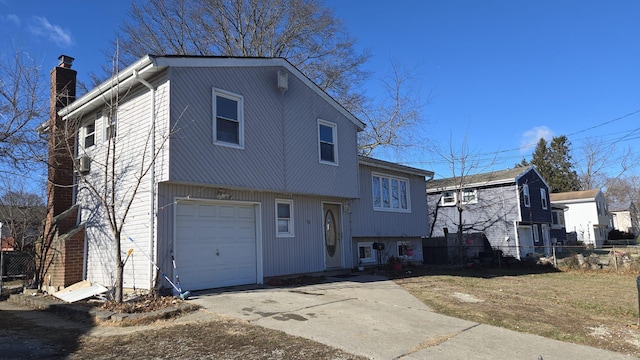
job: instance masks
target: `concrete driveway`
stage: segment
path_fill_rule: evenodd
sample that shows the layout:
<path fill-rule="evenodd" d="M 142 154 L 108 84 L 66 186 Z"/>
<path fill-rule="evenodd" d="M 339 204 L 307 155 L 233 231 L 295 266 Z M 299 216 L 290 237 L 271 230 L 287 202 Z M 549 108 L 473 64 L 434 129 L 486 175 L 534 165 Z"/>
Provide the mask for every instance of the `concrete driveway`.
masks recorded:
<path fill-rule="evenodd" d="M 630 359 L 625 355 L 580 345 L 571 344 L 436 314 L 428 307 L 393 282 L 382 276 L 366 275 L 358 275 L 344 278 L 330 277 L 327 283 L 294 287 L 276 288 L 258 286 L 244 287 L 218 291 L 196 292 L 191 301 L 214 313 L 248 321 L 254 324 L 310 339 L 359 355 L 375 359 L 545 359 Z"/>

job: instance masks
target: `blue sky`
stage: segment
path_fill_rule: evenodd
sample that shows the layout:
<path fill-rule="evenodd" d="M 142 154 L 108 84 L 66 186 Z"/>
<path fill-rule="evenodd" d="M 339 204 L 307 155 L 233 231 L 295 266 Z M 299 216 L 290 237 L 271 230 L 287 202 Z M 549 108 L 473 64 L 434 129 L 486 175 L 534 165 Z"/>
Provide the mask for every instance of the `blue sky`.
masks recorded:
<path fill-rule="evenodd" d="M 534 1 L 420 0 L 407 1 L 359 0 L 327 0 L 326 4 L 343 20 L 350 33 L 358 39 L 358 48 L 370 50 L 372 57 L 366 67 L 373 75 L 364 88 L 371 96 L 381 96 L 379 80 L 389 73 L 391 59 L 413 70 L 416 95 L 430 103 L 423 110 L 424 124 L 420 132 L 429 140 L 424 149 L 378 156 L 436 172 L 436 177 L 450 177 L 448 166 L 429 148 L 436 147 L 447 149 L 451 138 L 457 148 L 465 137 L 471 153 L 484 160 L 480 170 L 509 168 L 531 153 L 522 145 L 533 144 L 541 137 L 566 134 L 572 143 L 574 159 L 581 161 L 585 139 L 598 139 L 617 144 L 617 152 L 631 146 L 637 157 L 640 111 L 640 0 L 597 1 L 549 0 Z M 129 2 L 68 0 L 64 2 L 37 0 L 22 1 L 0 0 L 0 35 L 6 40 L 1 52 L 6 55 L 18 47 L 27 51 L 42 65 L 44 77 L 57 62 L 58 55 L 65 54 L 75 57 L 74 68 L 79 71 L 79 81 L 88 82 L 91 71 L 98 73 L 105 62 L 104 50 L 128 11 Z M 620 163 L 614 160 L 609 168 L 610 175 L 616 175 Z"/>

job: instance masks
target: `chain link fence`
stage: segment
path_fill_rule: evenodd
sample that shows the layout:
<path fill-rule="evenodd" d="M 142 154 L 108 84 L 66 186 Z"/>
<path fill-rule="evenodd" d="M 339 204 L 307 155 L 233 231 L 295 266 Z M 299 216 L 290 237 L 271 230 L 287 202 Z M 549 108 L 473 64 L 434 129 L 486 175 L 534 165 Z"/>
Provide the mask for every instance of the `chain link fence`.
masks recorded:
<path fill-rule="evenodd" d="M 10 292 L 15 289 L 21 289 L 25 286 L 28 286 L 34 277 L 35 271 L 35 262 L 33 253 L 22 251 L 2 251 L 0 258 L 0 272 L 1 276 L 0 283 L 0 294 L 5 294 Z"/>

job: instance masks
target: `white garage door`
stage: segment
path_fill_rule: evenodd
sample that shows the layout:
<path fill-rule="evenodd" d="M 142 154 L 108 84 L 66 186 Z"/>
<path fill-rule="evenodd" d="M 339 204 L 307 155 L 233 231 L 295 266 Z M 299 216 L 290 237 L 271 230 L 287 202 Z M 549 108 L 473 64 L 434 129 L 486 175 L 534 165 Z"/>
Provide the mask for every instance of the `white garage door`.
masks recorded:
<path fill-rule="evenodd" d="M 177 270 L 183 290 L 196 290 L 257 283 L 256 225 L 254 206 L 225 203 L 188 201 L 179 203 L 176 210 L 176 224 L 175 257 Z"/>

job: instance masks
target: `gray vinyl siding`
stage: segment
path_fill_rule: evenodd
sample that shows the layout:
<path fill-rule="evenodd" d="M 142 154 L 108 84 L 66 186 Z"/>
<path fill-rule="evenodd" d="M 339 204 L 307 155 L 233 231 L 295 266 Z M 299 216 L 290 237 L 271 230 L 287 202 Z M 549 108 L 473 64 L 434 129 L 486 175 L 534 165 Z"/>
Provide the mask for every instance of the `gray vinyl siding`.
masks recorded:
<path fill-rule="evenodd" d="M 171 122 L 180 129 L 172 136 L 171 143 L 169 177 L 171 181 L 283 192 L 353 198 L 358 196 L 357 181 L 344 181 L 357 178 L 356 126 L 294 76 L 289 76 L 289 89 L 283 93 L 276 86 L 277 71 L 284 69 L 279 67 L 235 67 L 231 68 L 169 68 L 171 87 Z M 212 87 L 243 96 L 244 102 L 244 149 L 213 145 Z M 317 121 L 318 117 L 337 124 L 339 166 L 319 164 L 318 154 Z"/>
<path fill-rule="evenodd" d="M 425 181 L 424 177 L 386 170 L 360 164 L 360 180 L 361 194 L 360 198 L 352 202 L 352 237 L 417 237 L 428 236 L 429 230 L 428 213 L 425 189 Z M 400 212 L 380 211 L 374 210 L 373 204 L 372 181 L 372 172 L 408 179 L 411 213 Z"/>
<path fill-rule="evenodd" d="M 501 249 L 506 255 L 511 253 L 515 254 L 515 224 L 519 221 L 518 206 L 515 183 L 510 185 L 477 189 L 478 203 L 464 205 L 462 219 L 465 229 L 464 233 L 484 233 L 494 249 Z M 457 233 L 458 213 L 456 206 L 440 206 L 437 210 L 437 218 L 433 228 L 433 237 L 444 236 L 444 227 L 448 228 L 449 234 Z M 427 194 L 432 217 L 435 212 L 437 204 L 440 198 L 440 192 Z M 433 217 L 429 220 L 433 222 Z"/>
<path fill-rule="evenodd" d="M 345 267 L 352 268 L 352 253 L 348 218 L 344 211 L 345 202 L 335 198 L 284 194 L 275 192 L 239 191 L 228 191 L 232 201 L 239 201 L 260 203 L 259 227 L 261 228 L 261 236 L 258 240 L 262 245 L 263 276 L 266 277 L 324 271 L 325 267 L 322 202 L 340 202 L 343 206 L 341 228 L 343 236 Z M 170 253 L 173 246 L 174 234 L 174 214 L 176 203 L 182 198 L 216 200 L 220 188 L 167 183 L 160 183 L 159 187 L 157 224 L 158 230 L 158 256 L 164 269 L 170 269 Z M 276 199 L 292 199 L 294 215 L 294 237 L 276 237 L 275 203 Z"/>

